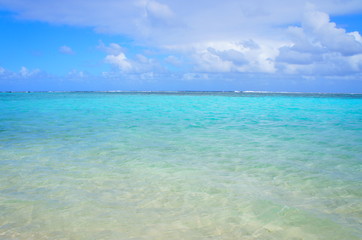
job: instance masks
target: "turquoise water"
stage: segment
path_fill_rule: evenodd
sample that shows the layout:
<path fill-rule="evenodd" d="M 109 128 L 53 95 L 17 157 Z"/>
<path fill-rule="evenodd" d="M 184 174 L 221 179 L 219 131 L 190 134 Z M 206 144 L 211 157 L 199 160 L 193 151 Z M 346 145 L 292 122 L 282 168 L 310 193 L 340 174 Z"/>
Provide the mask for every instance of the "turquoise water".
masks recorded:
<path fill-rule="evenodd" d="M 247 239 L 329 239 L 362 239 L 362 95 L 204 93 L 1 93 L 0 98 L 0 239 L 62 239 L 133 239 Z"/>

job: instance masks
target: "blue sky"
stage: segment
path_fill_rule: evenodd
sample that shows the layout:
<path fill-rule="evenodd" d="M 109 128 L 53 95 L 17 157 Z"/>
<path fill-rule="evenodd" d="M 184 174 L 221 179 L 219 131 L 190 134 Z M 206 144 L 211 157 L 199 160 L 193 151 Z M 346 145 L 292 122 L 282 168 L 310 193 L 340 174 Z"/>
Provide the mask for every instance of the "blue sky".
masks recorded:
<path fill-rule="evenodd" d="M 0 0 L 0 91 L 16 91 L 29 90 L 33 91 L 106 90 L 243 90 L 270 91 L 325 92 L 362 92 L 362 0 L 347 0 L 342 2 L 338 0 L 280 0 L 272 1 L 216 0 L 187 2 L 178 0 L 137 0 L 133 1 L 115 0 L 98 1 L 92 0 L 65 0 L 61 1 L 29 0 Z"/>

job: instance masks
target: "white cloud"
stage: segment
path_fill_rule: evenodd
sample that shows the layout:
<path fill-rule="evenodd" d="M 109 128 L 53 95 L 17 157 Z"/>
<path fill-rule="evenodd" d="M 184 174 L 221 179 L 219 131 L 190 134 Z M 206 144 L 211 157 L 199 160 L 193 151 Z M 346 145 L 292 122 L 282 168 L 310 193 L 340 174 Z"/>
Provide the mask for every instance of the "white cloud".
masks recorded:
<path fill-rule="evenodd" d="M 340 28 L 337 28 L 335 23 L 331 22 L 330 21 L 328 14 L 319 11 L 311 10 L 306 12 L 302 21 L 302 26 L 303 27 L 299 28 L 302 32 L 303 37 L 307 40 L 307 44 L 308 44 L 317 48 L 323 48 L 327 51 L 335 51 L 347 56 L 357 54 L 362 52 L 362 43 L 357 40 L 362 38 L 357 32 L 349 34 L 347 34 L 345 30 Z"/>
<path fill-rule="evenodd" d="M 235 42 L 211 42 L 197 45 L 193 58 L 196 65 L 195 69 L 200 71 L 221 72 L 262 72 L 271 73 L 276 71 L 274 64 L 274 60 L 278 53 L 278 48 L 283 43 L 273 42 L 267 42 L 260 39 L 260 43 L 247 41 Z"/>
<path fill-rule="evenodd" d="M 114 43 L 110 43 L 108 46 L 106 45 L 101 41 L 100 41 L 98 46 L 97 47 L 98 49 L 112 55 L 117 55 L 124 52 L 124 49 L 118 44 Z"/>
<path fill-rule="evenodd" d="M 213 48 L 209 48 L 208 51 L 214 55 L 216 55 L 221 59 L 224 61 L 227 61 L 237 65 L 242 65 L 247 64 L 248 61 L 247 60 L 244 54 L 240 51 L 234 50 L 235 49 L 230 49 L 222 51 L 217 50 Z"/>
<path fill-rule="evenodd" d="M 182 63 L 181 69 L 185 72 L 203 72 L 282 73 L 312 75 L 354 74 L 361 70 L 362 36 L 357 32 L 347 32 L 329 20 L 329 14 L 337 15 L 362 12 L 361 0 L 284 0 L 269 1 L 261 0 L 248 1 L 244 0 L 225 0 L 191 1 L 187 2 L 179 0 L 142 0 L 130 1 L 108 0 L 104 1 L 92 0 L 68 0 L 58 1 L 36 0 L 0 0 L 0 8 L 16 12 L 18 18 L 38 20 L 53 23 L 92 27 L 98 32 L 112 33 L 130 37 L 140 47 L 163 50 L 163 60 L 176 66 Z M 131 54 L 117 43 L 105 44 L 101 41 L 98 48 L 107 53 L 104 61 L 124 73 L 157 73 L 165 70 L 149 54 Z M 63 45 L 62 53 L 73 53 L 71 48 Z"/>
<path fill-rule="evenodd" d="M 59 52 L 65 54 L 70 54 L 68 55 L 74 54 L 74 51 L 68 46 L 64 46 L 66 45 L 62 46 L 59 48 Z"/>
<path fill-rule="evenodd" d="M 231 71 L 233 67 L 233 63 L 232 62 L 223 60 L 222 58 L 217 55 L 216 55 L 209 51 L 209 49 L 204 49 L 197 52 L 193 55 L 196 65 L 196 69 L 194 69 L 199 71 L 216 72 L 227 72 Z"/>
<path fill-rule="evenodd" d="M 280 69 L 287 73 L 313 75 L 334 75 L 355 74 L 362 70 L 361 66 L 362 46 L 361 37 L 358 32 L 347 33 L 344 29 L 337 28 L 335 23 L 331 22 L 328 15 L 325 13 L 311 9 L 307 11 L 304 16 L 301 27 L 289 27 L 288 31 L 291 37 L 291 43 L 280 48 L 280 53 L 276 60 Z"/>
<path fill-rule="evenodd" d="M 350 35 L 354 37 L 356 41 L 357 41 L 362 44 L 362 36 L 358 33 L 360 32 L 355 31 L 353 32 L 348 33 L 348 35 Z"/>
<path fill-rule="evenodd" d="M 132 70 L 133 68 L 132 64 L 130 62 L 127 58 L 124 53 L 120 53 L 116 55 L 107 55 L 105 58 L 105 62 L 117 66 L 120 70 L 124 72 L 128 72 Z"/>
<path fill-rule="evenodd" d="M 133 72 L 144 73 L 149 72 L 158 66 L 155 60 L 147 57 L 141 54 L 135 54 L 134 58 L 130 59 L 126 56 L 124 48 L 119 45 L 115 43 L 111 43 L 107 46 L 102 43 L 97 47 L 104 51 L 108 54 L 103 61 L 114 66 L 124 73 L 135 73 Z"/>
<path fill-rule="evenodd" d="M 0 73 L 1 79 L 27 79 L 34 78 L 42 76 L 46 76 L 47 74 L 43 72 L 38 69 L 32 69 L 30 70 L 26 67 L 22 66 L 19 71 L 13 71 L 0 67 Z"/>
<path fill-rule="evenodd" d="M 19 18 L 39 20 L 54 23 L 82 26 L 89 26 L 94 28 L 98 31 L 127 35 L 139 41 L 150 41 L 160 44 L 175 44 L 189 42 L 202 42 L 207 40 L 220 41 L 243 39 L 252 39 L 256 36 L 265 36 L 269 34 L 271 38 L 278 38 L 274 33 L 278 26 L 299 22 L 302 18 L 302 12 L 307 2 L 316 6 L 319 10 L 333 14 L 342 14 L 362 11 L 362 5 L 360 0 L 346 0 L 342 2 L 338 0 L 278 0 L 274 1 L 256 0 L 252 1 L 240 0 L 225 0 L 191 1 L 186 3 L 180 0 L 142 0 L 130 1 L 108 0 L 104 1 L 92 0 L 68 0 L 58 1 L 36 0 L 31 1 L 25 0 L 0 0 L 0 7 L 17 12 Z"/>
<path fill-rule="evenodd" d="M 25 77 L 29 75 L 29 72 L 27 68 L 23 66 L 24 67 L 21 67 L 20 71 L 19 71 L 21 75 L 21 76 Z"/>
<path fill-rule="evenodd" d="M 173 13 L 171 9 L 165 4 L 160 3 L 156 1 L 143 1 L 147 14 L 154 16 L 152 17 L 161 18 L 169 18 L 173 16 Z"/>
<path fill-rule="evenodd" d="M 73 70 L 68 73 L 68 77 L 80 79 L 78 78 L 84 78 L 88 76 L 82 71 L 76 70 L 75 69 Z"/>
<path fill-rule="evenodd" d="M 24 78 L 28 78 L 38 74 L 39 72 L 40 74 L 40 70 L 38 69 L 30 70 L 23 66 L 22 66 L 19 72 L 19 75 Z"/>
<path fill-rule="evenodd" d="M 321 61 L 323 56 L 319 55 L 312 55 L 311 53 L 305 52 L 294 51 L 292 47 L 286 46 L 279 48 L 280 52 L 280 53 L 277 59 L 280 62 L 292 64 L 309 64 L 317 60 Z"/>
<path fill-rule="evenodd" d="M 130 72 L 134 70 L 134 67 L 130 60 L 125 56 L 124 50 L 119 44 L 115 43 L 110 43 L 107 47 L 101 40 L 100 43 L 97 48 L 109 54 L 105 57 L 104 61 L 116 67 L 122 72 Z"/>
<path fill-rule="evenodd" d="M 235 41 L 203 42 L 189 45 L 195 65 L 194 70 L 204 72 L 232 72 L 277 73 L 297 74 L 306 75 L 322 75 L 327 76 L 352 74 L 356 74 L 362 70 L 361 65 L 362 46 L 361 35 L 357 32 L 348 33 L 343 29 L 336 27 L 336 24 L 330 21 L 328 14 L 310 8 L 309 7 L 302 17 L 301 27 L 294 26 L 288 27 L 283 31 L 280 31 L 281 36 L 284 36 L 284 40 L 274 40 L 259 36 L 253 39 Z M 180 46 L 171 46 L 170 49 L 176 49 Z"/>

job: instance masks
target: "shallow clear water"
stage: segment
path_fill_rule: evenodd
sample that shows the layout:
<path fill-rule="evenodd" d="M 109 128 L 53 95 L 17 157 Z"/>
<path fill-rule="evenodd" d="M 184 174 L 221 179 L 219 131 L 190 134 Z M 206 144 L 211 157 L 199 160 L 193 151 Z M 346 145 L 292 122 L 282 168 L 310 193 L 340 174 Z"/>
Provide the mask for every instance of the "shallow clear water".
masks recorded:
<path fill-rule="evenodd" d="M 177 93 L 173 94 L 127 93 L 1 93 L 0 98 L 0 239 L 134 239 L 279 239 L 362 239 L 362 97 L 358 95 L 248 94 L 242 93 Z"/>

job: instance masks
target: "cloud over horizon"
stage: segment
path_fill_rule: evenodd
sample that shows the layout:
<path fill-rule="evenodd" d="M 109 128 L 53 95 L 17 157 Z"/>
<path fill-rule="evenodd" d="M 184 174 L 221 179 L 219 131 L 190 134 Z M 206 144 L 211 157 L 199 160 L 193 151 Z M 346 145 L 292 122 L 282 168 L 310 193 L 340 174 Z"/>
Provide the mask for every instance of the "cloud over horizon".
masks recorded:
<path fill-rule="evenodd" d="M 65 0 L 60 2 L 40 0 L 0 0 L 0 9 L 11 11 L 19 21 L 35 20 L 57 25 L 65 25 L 92 28 L 95 32 L 130 39 L 130 45 L 116 40 L 104 42 L 100 41 L 96 47 L 104 56 L 97 60 L 110 68 L 106 71 L 100 70 L 100 76 L 119 76 L 128 77 L 138 75 L 140 79 L 148 79 L 175 74 L 184 80 L 201 79 L 211 79 L 213 75 L 222 74 L 222 79 L 234 79 L 234 74 L 265 74 L 271 76 L 298 76 L 306 78 L 325 77 L 344 77 L 362 79 L 362 37 L 358 30 L 349 32 L 331 20 L 330 15 L 335 16 L 362 12 L 361 0 L 347 0 L 342 3 L 338 0 L 280 0 L 271 2 L 262 0 L 248 1 L 226 0 L 221 2 L 214 0 L 203 0 L 186 3 L 179 0 L 146 0 L 128 1 L 108 0 L 104 1 L 90 0 Z M 75 54 L 71 47 L 64 45 L 58 49 L 62 54 Z M 74 72 L 84 72 L 75 68 Z"/>

